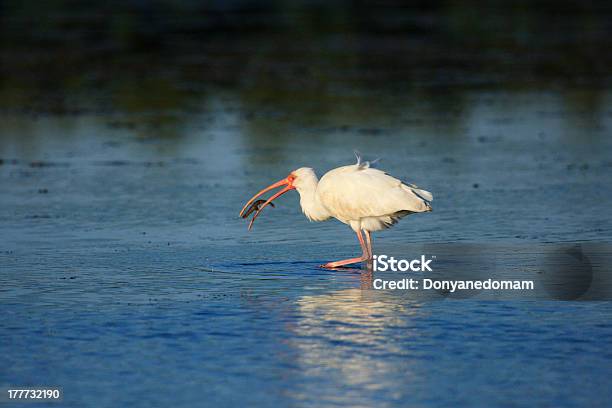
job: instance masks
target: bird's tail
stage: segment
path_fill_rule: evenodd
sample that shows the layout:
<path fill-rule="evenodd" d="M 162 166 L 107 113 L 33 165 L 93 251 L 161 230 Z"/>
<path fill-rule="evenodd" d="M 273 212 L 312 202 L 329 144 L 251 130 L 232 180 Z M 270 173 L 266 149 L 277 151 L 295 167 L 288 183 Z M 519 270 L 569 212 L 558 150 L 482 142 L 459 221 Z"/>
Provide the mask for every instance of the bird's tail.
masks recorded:
<path fill-rule="evenodd" d="M 420 198 L 429 203 L 429 202 L 433 201 L 433 196 L 431 192 L 421 189 L 417 186 L 413 184 L 407 184 L 407 185 L 412 191 L 415 194 Z"/>
<path fill-rule="evenodd" d="M 425 201 L 429 202 L 433 201 L 433 196 L 431 192 L 422 189 L 416 188 L 412 188 L 412 191 Z"/>

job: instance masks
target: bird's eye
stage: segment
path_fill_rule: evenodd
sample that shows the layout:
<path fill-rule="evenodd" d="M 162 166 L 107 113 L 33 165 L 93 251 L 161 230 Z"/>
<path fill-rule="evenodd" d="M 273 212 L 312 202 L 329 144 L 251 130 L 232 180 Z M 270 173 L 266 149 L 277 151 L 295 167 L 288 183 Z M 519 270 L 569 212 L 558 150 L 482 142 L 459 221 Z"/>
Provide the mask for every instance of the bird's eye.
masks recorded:
<path fill-rule="evenodd" d="M 296 178 L 296 176 L 292 174 L 290 174 L 287 178 L 287 179 L 289 182 L 293 182 Z"/>

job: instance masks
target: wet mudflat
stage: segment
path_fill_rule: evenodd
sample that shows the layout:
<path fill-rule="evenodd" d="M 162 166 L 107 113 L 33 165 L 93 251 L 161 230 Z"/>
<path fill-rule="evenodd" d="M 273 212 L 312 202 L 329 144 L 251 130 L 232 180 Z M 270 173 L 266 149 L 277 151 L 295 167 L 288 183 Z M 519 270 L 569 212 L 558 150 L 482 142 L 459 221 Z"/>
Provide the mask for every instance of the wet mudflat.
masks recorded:
<path fill-rule="evenodd" d="M 288 194 L 261 215 L 250 233 L 238 213 L 251 194 L 302 166 L 311 166 L 319 173 L 352 162 L 355 148 L 390 173 L 432 191 L 434 212 L 407 217 L 391 230 L 374 236 L 374 247 L 416 250 L 442 244 L 532 248 L 533 259 L 543 259 L 547 246 L 580 242 L 587 248 L 611 241 L 612 101 L 607 55 L 596 51 L 607 46 L 605 10 L 560 9 L 546 30 L 538 28 L 547 15 L 537 8 L 524 15 L 525 32 L 507 30 L 492 36 L 481 36 L 504 17 L 461 28 L 461 10 L 434 9 L 408 15 L 384 11 L 361 15 L 361 25 L 347 27 L 342 16 L 302 10 L 211 10 L 226 19 L 191 19 L 189 9 L 166 21 L 153 9 L 147 21 L 134 21 L 123 32 L 133 36 L 108 36 L 106 22 L 79 10 L 47 13 L 46 39 L 24 34 L 31 13 L 12 7 L 5 16 L 0 95 L 0 306 L 4 316 L 0 329 L 0 385 L 59 385 L 67 406 L 235 405 L 354 406 L 438 406 L 516 404 L 567 406 L 605 406 L 611 371 L 612 304 L 608 301 L 496 300 L 403 294 L 369 290 L 368 274 L 360 269 L 333 271 L 317 268 L 320 263 L 353 255 L 359 249 L 349 228 L 337 222 L 310 224 L 300 212 L 297 194 Z M 537 268 L 509 251 L 495 270 L 531 273 Z M 239 13 L 256 34 L 240 32 L 231 24 Z M 66 60 L 65 68 L 49 68 L 48 61 Z M 291 29 L 296 22 L 312 31 Z M 162 51 L 146 53 L 152 43 Z"/>

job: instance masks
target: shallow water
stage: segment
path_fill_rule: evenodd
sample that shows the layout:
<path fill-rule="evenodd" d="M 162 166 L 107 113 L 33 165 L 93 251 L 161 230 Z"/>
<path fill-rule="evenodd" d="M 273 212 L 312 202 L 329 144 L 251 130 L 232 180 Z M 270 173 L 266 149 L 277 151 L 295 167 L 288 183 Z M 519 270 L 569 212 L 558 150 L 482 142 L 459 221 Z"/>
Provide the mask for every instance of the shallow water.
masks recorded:
<path fill-rule="evenodd" d="M 612 363 L 609 291 L 594 297 L 606 301 L 502 300 L 411 295 L 369 290 L 369 274 L 359 269 L 332 271 L 317 267 L 323 262 L 355 255 L 359 248 L 352 231 L 335 221 L 311 225 L 300 213 L 297 193 L 288 194 L 259 218 L 250 233 L 237 212 L 254 192 L 304 165 L 322 172 L 352 162 L 354 148 L 378 162 L 382 169 L 434 192 L 434 212 L 407 217 L 391 230 L 373 236 L 375 249 L 465 244 L 497 249 L 499 273 L 535 273 L 549 246 L 581 243 L 586 250 L 612 241 L 612 173 L 612 96 L 604 52 L 602 64 L 550 72 L 539 65 L 545 54 L 558 66 L 582 49 L 577 45 L 560 51 L 555 41 L 584 28 L 584 21 L 560 17 L 559 32 L 539 35 L 525 62 L 514 65 L 517 50 L 499 38 L 487 39 L 476 32 L 456 40 L 467 47 L 446 49 L 436 23 L 430 28 L 428 11 L 415 24 L 429 28 L 408 42 L 394 41 L 405 34 L 370 31 L 360 36 L 335 32 L 322 38 L 297 32 L 231 37 L 224 43 L 181 42 L 168 65 L 162 57 L 117 50 L 114 42 L 97 41 L 96 31 L 47 27 L 48 43 L 76 38 L 110 53 L 107 68 L 66 47 L 53 50 L 71 62 L 64 72 L 46 69 L 46 45 L 31 37 L 28 50 L 3 42 L 6 80 L 1 87 L 0 156 L 0 310 L 0 385 L 54 385 L 63 387 L 65 406 L 338 406 L 365 407 L 491 405 L 607 406 Z M 98 17 L 71 13 L 49 16 L 63 28 Z M 609 264 L 592 257 L 595 282 L 609 281 Z M 25 32 L 29 13 L 5 18 L 15 32 Z M 581 40 L 600 46 L 597 15 Z M 421 51 L 418 62 L 402 51 Z"/>
<path fill-rule="evenodd" d="M 351 231 L 340 223 L 309 224 L 300 213 L 295 193 L 261 215 L 251 233 L 237 214 L 243 202 L 259 187 L 284 176 L 293 168 L 307 163 L 319 169 L 352 162 L 352 147 L 382 158 L 381 168 L 427 187 L 435 194 L 434 212 L 407 218 L 392 230 L 375 236 L 375 244 L 457 242 L 517 242 L 610 241 L 610 218 L 602 216 L 611 204 L 609 137 L 595 135 L 588 146 L 573 138 L 562 117 L 541 115 L 526 107 L 512 112 L 480 107 L 474 95 L 474 114 L 453 137 L 441 131 L 432 116 L 418 128 L 396 125 L 384 129 L 385 137 L 365 135 L 356 129 L 334 130 L 331 125 L 298 133 L 294 139 L 254 138 L 221 107 L 209 114 L 226 118 L 214 130 L 200 129 L 201 118 L 185 124 L 194 132 L 180 140 L 142 140 L 109 128 L 97 117 L 24 119 L 15 116 L 4 122 L 5 133 L 16 137 L 3 145 L 1 216 L 2 257 L 2 349 L 0 382 L 4 384 L 56 384 L 64 387 L 65 401 L 73 406 L 156 405 L 190 406 L 204 400 L 214 406 L 290 404 L 295 405 L 396 406 L 410 400 L 414 405 L 498 404 L 529 401 L 547 405 L 605 405 L 610 369 L 611 303 L 605 302 L 430 300 L 364 289 L 360 271 L 327 271 L 316 267 L 325 261 L 352 255 L 358 248 Z M 29 136 L 21 140 L 13 130 L 28 125 Z M 527 96 L 503 94 L 493 99 L 509 101 Z M 522 268 L 511 259 L 504 266 L 510 269 Z M 541 109 L 557 110 L 554 96 L 547 97 L 553 106 Z"/>

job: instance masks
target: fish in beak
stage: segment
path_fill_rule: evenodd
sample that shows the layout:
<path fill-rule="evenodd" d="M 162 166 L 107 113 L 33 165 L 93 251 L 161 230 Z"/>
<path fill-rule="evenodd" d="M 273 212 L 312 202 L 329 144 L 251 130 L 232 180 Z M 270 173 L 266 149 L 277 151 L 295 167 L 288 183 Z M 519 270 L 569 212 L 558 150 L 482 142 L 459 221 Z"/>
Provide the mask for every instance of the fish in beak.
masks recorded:
<path fill-rule="evenodd" d="M 267 187 L 260 191 L 255 195 L 245 204 L 240 213 L 241 218 L 246 218 L 255 211 L 254 215 L 249 224 L 248 229 L 250 230 L 255 220 L 265 207 L 270 204 L 274 207 L 272 201 L 289 191 L 295 189 L 292 182 L 296 179 L 292 173 L 286 178 L 281 180 Z M 255 200 L 260 196 L 271 190 L 283 186 L 285 187 L 274 194 L 274 195 L 264 202 L 264 200 Z"/>
<path fill-rule="evenodd" d="M 260 199 L 258 200 L 257 200 L 251 204 L 243 215 L 241 215 L 241 218 L 246 218 L 252 213 L 257 210 L 264 204 L 266 200 Z M 269 203 L 270 206 L 274 208 L 276 206 L 272 203 Z"/>

